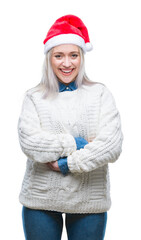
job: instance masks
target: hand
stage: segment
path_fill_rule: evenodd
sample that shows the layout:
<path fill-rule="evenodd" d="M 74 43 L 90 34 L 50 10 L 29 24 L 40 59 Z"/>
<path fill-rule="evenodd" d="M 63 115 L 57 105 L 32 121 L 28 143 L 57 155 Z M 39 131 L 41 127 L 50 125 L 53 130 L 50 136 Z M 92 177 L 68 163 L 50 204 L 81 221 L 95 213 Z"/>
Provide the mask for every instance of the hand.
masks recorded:
<path fill-rule="evenodd" d="M 59 169 L 58 162 L 56 161 L 52 162 L 47 163 L 47 164 L 50 168 L 51 169 L 55 171 L 59 171 L 60 173 L 60 167 Z"/>

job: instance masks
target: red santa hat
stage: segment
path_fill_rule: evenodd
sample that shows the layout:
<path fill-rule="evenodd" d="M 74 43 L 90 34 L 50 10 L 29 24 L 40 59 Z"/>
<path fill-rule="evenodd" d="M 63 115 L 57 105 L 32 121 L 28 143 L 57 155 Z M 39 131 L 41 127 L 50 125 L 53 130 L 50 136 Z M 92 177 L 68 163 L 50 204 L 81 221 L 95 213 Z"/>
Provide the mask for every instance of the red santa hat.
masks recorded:
<path fill-rule="evenodd" d="M 90 42 L 88 31 L 81 19 L 76 16 L 72 15 L 66 15 L 56 20 L 49 30 L 44 41 L 43 40 L 44 46 L 44 52 L 45 54 L 52 48 L 59 45 L 64 44 L 74 44 L 79 46 L 80 47 L 81 47 L 84 52 L 85 53 L 92 50 L 92 45 Z"/>

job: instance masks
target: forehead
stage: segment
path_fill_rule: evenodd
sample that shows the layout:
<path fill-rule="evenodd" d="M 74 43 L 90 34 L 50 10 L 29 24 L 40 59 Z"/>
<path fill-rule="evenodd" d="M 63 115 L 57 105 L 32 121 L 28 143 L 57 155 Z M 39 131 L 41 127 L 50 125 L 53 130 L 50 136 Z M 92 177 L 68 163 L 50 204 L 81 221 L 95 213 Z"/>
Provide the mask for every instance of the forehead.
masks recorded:
<path fill-rule="evenodd" d="M 64 44 L 56 46 L 53 48 L 53 53 L 58 52 L 62 52 L 66 53 L 71 52 L 79 52 L 79 47 L 77 45 L 71 44 Z"/>

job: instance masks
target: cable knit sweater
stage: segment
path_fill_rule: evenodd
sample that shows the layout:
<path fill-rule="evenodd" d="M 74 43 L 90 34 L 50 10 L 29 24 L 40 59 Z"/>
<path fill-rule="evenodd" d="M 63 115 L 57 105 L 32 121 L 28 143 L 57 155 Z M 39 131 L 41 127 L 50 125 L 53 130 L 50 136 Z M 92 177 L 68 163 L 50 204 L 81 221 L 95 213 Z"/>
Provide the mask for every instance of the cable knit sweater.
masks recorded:
<path fill-rule="evenodd" d="M 77 89 L 76 82 L 74 81 L 72 82 L 67 85 L 66 85 L 63 83 L 59 81 L 58 80 L 59 86 L 59 92 L 68 91 L 73 91 Z M 67 157 L 62 158 L 58 159 L 58 165 L 62 173 L 65 175 L 67 174 L 69 170 L 67 162 Z M 84 138 L 80 137 L 75 137 L 76 144 L 77 148 L 77 150 L 81 150 L 79 149 L 84 148 L 84 146 L 88 143 Z"/>
<path fill-rule="evenodd" d="M 24 153 L 27 157 L 27 162 L 25 175 L 23 181 L 19 199 L 22 204 L 30 208 L 37 209 L 51 210 L 69 213 L 93 213 L 104 212 L 110 209 L 111 204 L 110 191 L 110 185 L 108 163 L 112 163 L 117 160 L 122 150 L 122 144 L 123 136 L 121 126 L 120 116 L 115 103 L 113 96 L 106 86 L 96 82 L 93 86 L 83 86 L 73 91 L 60 92 L 56 98 L 52 99 L 42 99 L 40 92 L 27 91 L 22 108 L 18 123 L 18 131 L 21 148 Z M 60 157 L 67 157 L 67 162 L 69 169 L 69 173 L 65 176 L 60 172 L 51 170 L 46 163 L 58 160 Z M 76 147 L 75 137 L 81 137 L 85 139 L 89 142 L 83 149 L 77 150 Z"/>

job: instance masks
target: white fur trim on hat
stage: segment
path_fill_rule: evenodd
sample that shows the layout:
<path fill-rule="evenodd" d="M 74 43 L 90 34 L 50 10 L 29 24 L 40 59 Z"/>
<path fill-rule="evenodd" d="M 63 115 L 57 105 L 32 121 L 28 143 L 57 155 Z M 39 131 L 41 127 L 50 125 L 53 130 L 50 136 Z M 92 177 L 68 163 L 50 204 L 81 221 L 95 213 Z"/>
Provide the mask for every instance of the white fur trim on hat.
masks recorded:
<path fill-rule="evenodd" d="M 86 51 L 91 51 L 87 49 L 87 45 L 88 47 L 90 43 L 85 43 L 84 39 L 78 35 L 76 34 L 60 34 L 62 35 L 58 35 L 53 37 L 46 42 L 44 48 L 44 52 L 45 54 L 52 48 L 59 45 L 64 44 L 73 44 L 77 45 L 83 49 L 84 53 L 86 53 Z"/>

